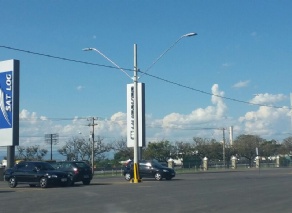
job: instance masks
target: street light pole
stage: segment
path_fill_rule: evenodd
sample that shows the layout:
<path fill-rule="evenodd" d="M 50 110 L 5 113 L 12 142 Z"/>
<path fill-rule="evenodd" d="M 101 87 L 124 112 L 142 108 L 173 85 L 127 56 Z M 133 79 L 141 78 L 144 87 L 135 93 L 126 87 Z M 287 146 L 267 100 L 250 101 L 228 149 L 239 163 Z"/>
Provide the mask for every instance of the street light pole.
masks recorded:
<path fill-rule="evenodd" d="M 169 51 L 182 39 L 186 37 L 196 36 L 198 34 L 196 33 L 188 33 L 186 34 L 185 34 L 180 37 L 168 48 L 156 59 L 152 62 L 152 64 L 142 73 L 144 74 L 148 72 L 148 70 L 150 70 L 164 55 Z"/>
<path fill-rule="evenodd" d="M 134 83 L 134 177 L 133 182 L 136 183 L 140 182 L 140 179 L 138 169 L 138 140 L 139 136 L 138 131 L 138 92 L 137 82 L 138 80 L 137 73 L 138 70 L 137 65 L 137 46 L 138 45 L 134 44 L 134 79 L 133 77 Z"/>
<path fill-rule="evenodd" d="M 137 62 L 137 46 L 138 45 L 134 44 L 134 74 L 133 78 L 130 76 L 120 67 L 114 62 L 96 48 L 84 48 L 83 51 L 94 51 L 98 53 L 111 63 L 116 67 L 126 74 L 129 77 L 133 80 L 134 88 L 134 175 L 133 182 L 136 183 L 141 182 L 139 175 L 138 168 L 138 148 L 139 136 L 138 115 L 138 78 L 137 71 L 138 73 Z M 170 50 L 182 39 L 186 37 L 189 37 L 197 35 L 197 33 L 188 33 L 184 35 L 183 35 L 178 39 L 167 49 L 143 72 L 144 74 L 156 64 L 166 53 Z"/>

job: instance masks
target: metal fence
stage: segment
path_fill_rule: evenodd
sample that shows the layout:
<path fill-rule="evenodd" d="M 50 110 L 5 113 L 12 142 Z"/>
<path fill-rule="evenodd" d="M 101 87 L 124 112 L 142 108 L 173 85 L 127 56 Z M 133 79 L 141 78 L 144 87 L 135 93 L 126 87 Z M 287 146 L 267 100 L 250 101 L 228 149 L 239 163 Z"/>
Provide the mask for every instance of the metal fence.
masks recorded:
<path fill-rule="evenodd" d="M 249 160 L 242 158 L 244 159 L 237 160 L 236 165 L 237 163 L 237 168 L 235 169 L 246 169 L 259 167 L 260 168 L 267 168 L 288 167 L 292 167 L 292 160 L 288 157 L 280 157 L 278 164 L 276 159 L 260 160 L 259 166 L 258 167 L 255 160 L 250 164 Z M 186 161 L 181 165 L 174 166 L 174 169 L 178 172 L 195 172 L 202 171 L 204 170 L 203 165 L 203 161 L 197 160 L 193 161 Z M 94 176 L 123 176 L 123 168 L 125 168 L 121 165 L 120 167 L 110 168 L 112 167 L 99 167 L 95 168 Z M 212 160 L 208 161 L 208 170 L 219 170 L 234 169 L 231 165 L 231 161 L 226 161 L 225 163 L 221 160 Z"/>

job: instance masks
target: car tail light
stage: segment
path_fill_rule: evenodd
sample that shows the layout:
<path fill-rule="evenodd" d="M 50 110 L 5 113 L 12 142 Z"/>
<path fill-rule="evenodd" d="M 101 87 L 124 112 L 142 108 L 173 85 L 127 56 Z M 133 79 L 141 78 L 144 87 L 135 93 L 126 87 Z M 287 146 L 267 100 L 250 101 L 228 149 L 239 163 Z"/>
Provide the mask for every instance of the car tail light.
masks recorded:
<path fill-rule="evenodd" d="M 73 168 L 74 173 L 77 174 L 79 173 L 78 168 Z"/>

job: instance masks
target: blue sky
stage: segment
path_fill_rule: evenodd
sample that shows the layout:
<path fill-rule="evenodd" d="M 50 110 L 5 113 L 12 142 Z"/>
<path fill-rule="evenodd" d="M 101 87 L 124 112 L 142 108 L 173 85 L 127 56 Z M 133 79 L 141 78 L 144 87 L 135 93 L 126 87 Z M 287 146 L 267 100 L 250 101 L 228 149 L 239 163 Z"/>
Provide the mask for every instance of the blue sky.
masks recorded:
<path fill-rule="evenodd" d="M 227 128 L 234 125 L 234 136 L 242 134 L 256 134 L 267 139 L 275 139 L 279 141 L 290 136 L 291 130 L 290 104 L 292 55 L 291 26 L 292 14 L 290 10 L 292 5 L 291 1 L 257 1 L 209 0 L 203 1 L 193 0 L 175 1 L 171 0 L 147 1 L 124 0 L 88 1 L 22 1 L 1 1 L 0 61 L 17 59 L 21 62 L 20 97 L 20 145 L 39 144 L 44 147 L 44 133 L 59 133 L 61 146 L 71 136 L 76 134 L 89 135 L 88 121 L 84 119 L 73 119 L 74 117 L 85 118 L 91 116 L 99 117 L 96 133 L 110 142 L 126 137 L 126 85 L 133 81 L 119 70 L 106 67 L 113 65 L 96 52 L 86 52 L 81 49 L 88 47 L 96 48 L 125 70 L 133 70 L 133 45 L 138 44 L 138 67 L 143 72 L 167 49 L 185 33 L 196 32 L 197 36 L 183 38 L 147 72 L 154 76 L 142 75 L 140 79 L 146 86 L 146 142 L 166 139 L 174 142 L 183 140 L 190 142 L 194 136 L 222 140 L 222 131 L 214 130 L 202 130 L 202 128 Z M 80 61 L 74 62 L 15 50 L 17 49 Z M 249 103 L 277 106 L 271 107 L 248 104 Z M 89 65 L 80 62 L 90 62 L 98 65 Z M 211 94 L 227 97 L 227 99 L 210 95 Z M 127 73 L 132 77 L 132 71 Z"/>

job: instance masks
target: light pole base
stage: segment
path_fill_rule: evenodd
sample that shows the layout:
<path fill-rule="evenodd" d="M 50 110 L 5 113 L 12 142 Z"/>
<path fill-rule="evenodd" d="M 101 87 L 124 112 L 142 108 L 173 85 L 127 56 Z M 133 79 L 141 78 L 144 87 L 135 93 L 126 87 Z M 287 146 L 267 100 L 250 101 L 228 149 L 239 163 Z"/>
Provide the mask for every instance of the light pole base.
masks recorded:
<path fill-rule="evenodd" d="M 133 183 L 140 183 L 141 181 L 139 174 L 138 163 L 134 163 L 134 178 L 130 181 Z"/>
<path fill-rule="evenodd" d="M 140 179 L 133 179 L 135 178 L 131 179 L 131 183 L 141 183 L 143 181 Z"/>

